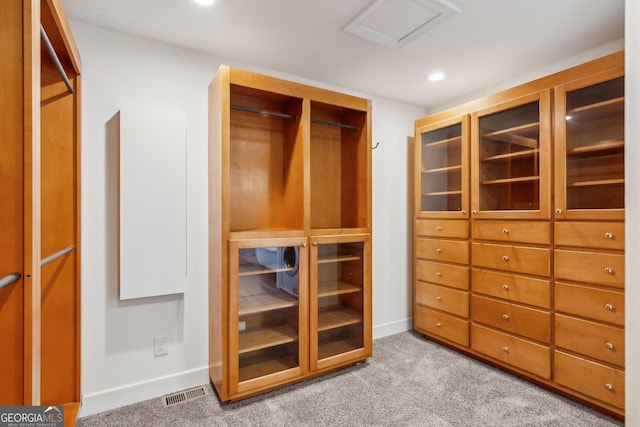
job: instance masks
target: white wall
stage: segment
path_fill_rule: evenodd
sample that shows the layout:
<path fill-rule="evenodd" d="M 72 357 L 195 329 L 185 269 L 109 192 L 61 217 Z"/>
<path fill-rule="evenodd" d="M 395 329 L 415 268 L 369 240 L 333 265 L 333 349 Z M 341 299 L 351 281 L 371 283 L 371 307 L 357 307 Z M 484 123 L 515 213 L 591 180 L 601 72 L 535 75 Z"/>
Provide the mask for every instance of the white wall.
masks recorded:
<path fill-rule="evenodd" d="M 410 233 L 408 186 L 410 158 L 409 143 L 415 119 L 426 114 L 423 109 L 275 72 L 267 72 L 251 66 L 170 46 L 72 21 L 72 27 L 82 58 L 82 353 L 82 416 L 169 393 L 208 382 L 207 281 L 207 86 L 220 64 L 239 66 L 297 81 L 370 98 L 373 102 L 373 141 L 381 143 L 373 153 L 373 312 L 374 338 L 407 330 L 411 328 Z M 123 301 L 118 300 L 118 110 L 125 100 L 182 110 L 187 113 L 187 223 L 187 283 L 184 295 L 145 298 Z M 153 357 L 153 337 L 162 335 L 169 336 L 169 355 L 157 358 Z"/>

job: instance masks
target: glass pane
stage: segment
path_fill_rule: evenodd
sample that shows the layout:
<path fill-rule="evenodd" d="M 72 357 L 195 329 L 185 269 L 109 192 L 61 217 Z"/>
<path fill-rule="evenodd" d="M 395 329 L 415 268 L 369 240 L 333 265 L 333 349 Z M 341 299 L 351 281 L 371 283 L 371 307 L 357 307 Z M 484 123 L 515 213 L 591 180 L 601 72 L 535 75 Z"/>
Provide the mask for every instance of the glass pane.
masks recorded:
<path fill-rule="evenodd" d="M 567 209 L 624 209 L 624 78 L 620 78 L 612 80 L 567 93 L 566 131 L 567 157 L 566 163 L 567 173 Z"/>
<path fill-rule="evenodd" d="M 422 191 L 421 196 L 421 211 L 459 211 L 462 207 L 462 149 L 461 124 L 451 126 L 421 134 L 422 147 L 421 152 L 422 171 L 421 180 Z"/>
<path fill-rule="evenodd" d="M 480 211 L 508 210 L 539 210 L 539 153 L 539 102 L 528 104 L 482 117 L 479 120 L 480 135 L 479 146 L 479 193 Z"/>
<path fill-rule="evenodd" d="M 299 316 L 298 293 L 299 286 L 298 261 L 298 247 L 269 247 L 261 248 L 240 249 L 239 254 L 239 380 L 243 381 L 299 366 Z"/>
<path fill-rule="evenodd" d="M 363 311 L 364 297 L 364 242 L 350 243 L 328 244 L 320 245 L 318 249 L 318 359 L 322 359 L 364 347 Z"/>

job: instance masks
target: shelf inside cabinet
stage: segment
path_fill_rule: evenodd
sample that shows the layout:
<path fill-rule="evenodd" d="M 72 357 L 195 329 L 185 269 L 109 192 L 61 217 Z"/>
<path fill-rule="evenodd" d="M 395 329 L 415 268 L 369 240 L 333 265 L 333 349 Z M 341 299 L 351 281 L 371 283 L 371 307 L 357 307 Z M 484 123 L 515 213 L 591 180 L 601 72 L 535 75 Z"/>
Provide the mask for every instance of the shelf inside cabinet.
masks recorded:
<path fill-rule="evenodd" d="M 286 293 L 255 278 L 248 279 L 255 279 L 248 282 L 243 282 L 240 288 L 239 305 L 239 316 L 297 306 L 298 300 Z"/>
<path fill-rule="evenodd" d="M 461 195 L 463 191 L 459 190 L 453 190 L 453 191 L 433 192 L 426 193 L 422 193 L 423 196 L 442 196 L 457 195 Z"/>
<path fill-rule="evenodd" d="M 619 185 L 624 184 L 624 179 L 608 179 L 604 180 L 600 180 L 580 181 L 575 181 L 567 184 L 568 187 L 577 187 L 600 186 L 604 186 Z"/>
<path fill-rule="evenodd" d="M 330 308 L 320 310 L 318 316 L 318 332 L 342 327 L 362 322 L 362 313 L 346 307 L 328 307 Z"/>
<path fill-rule="evenodd" d="M 239 276 L 246 276 L 267 274 L 281 272 L 292 271 L 293 269 L 292 267 L 274 268 L 265 267 L 261 265 L 251 264 L 241 264 L 239 267 Z"/>
<path fill-rule="evenodd" d="M 502 162 L 500 161 L 508 162 L 520 159 L 527 159 L 539 155 L 539 149 L 531 149 L 533 150 L 518 151 L 520 152 L 507 153 L 496 155 L 484 157 L 480 160 L 483 162 Z"/>
<path fill-rule="evenodd" d="M 602 141 L 595 144 L 591 144 L 567 149 L 567 154 L 575 156 L 598 156 L 610 151 L 620 151 L 624 149 L 624 140 L 610 140 L 606 141 Z"/>
<path fill-rule="evenodd" d="M 351 283 L 342 281 L 336 282 L 323 282 L 318 284 L 318 298 L 337 295 L 360 292 L 362 289 L 362 287 Z"/>
<path fill-rule="evenodd" d="M 460 144 L 462 140 L 461 136 L 456 136 L 458 137 L 454 137 L 442 140 L 426 143 L 423 144 L 424 147 L 428 149 L 448 148 L 449 145 L 456 144 Z"/>
<path fill-rule="evenodd" d="M 357 261 L 363 259 L 359 256 L 347 255 L 342 255 L 340 256 L 339 256 L 323 258 L 318 259 L 318 264 L 332 263 L 339 262 Z"/>
<path fill-rule="evenodd" d="M 290 325 L 281 325 L 269 328 L 263 328 L 247 331 L 241 331 L 239 334 L 239 354 L 244 354 L 250 352 L 288 343 L 294 342 L 298 340 L 298 334 Z"/>
<path fill-rule="evenodd" d="M 324 359 L 335 355 L 342 354 L 355 350 L 363 347 L 345 339 L 337 340 L 333 339 L 326 342 L 320 342 L 318 348 L 318 359 Z"/>
<path fill-rule="evenodd" d="M 481 136 L 484 138 L 489 139 L 494 141 L 505 142 L 526 147 L 533 149 L 538 147 L 538 143 L 537 139 L 524 136 L 517 134 L 532 131 L 537 131 L 540 123 L 538 122 L 524 124 L 522 125 L 490 132 Z"/>
<path fill-rule="evenodd" d="M 567 116 L 571 116 L 571 120 L 586 121 L 617 115 L 622 115 L 624 112 L 624 97 L 619 97 L 595 103 L 574 108 L 567 112 Z"/>
<path fill-rule="evenodd" d="M 454 165 L 452 166 L 423 170 L 423 174 L 447 173 L 457 171 L 461 171 L 463 166 L 459 165 Z"/>
<path fill-rule="evenodd" d="M 239 371 L 239 381 L 241 382 L 256 378 L 265 376 L 273 373 L 280 372 L 299 366 L 294 356 L 289 354 L 277 358 L 267 355 L 257 355 L 243 360 L 243 366 L 240 366 Z"/>
<path fill-rule="evenodd" d="M 526 177 L 519 177 L 500 179 L 483 181 L 482 184 L 485 185 L 493 185 L 514 184 L 521 183 L 534 182 L 539 181 L 540 177 L 538 176 L 528 176 Z"/>

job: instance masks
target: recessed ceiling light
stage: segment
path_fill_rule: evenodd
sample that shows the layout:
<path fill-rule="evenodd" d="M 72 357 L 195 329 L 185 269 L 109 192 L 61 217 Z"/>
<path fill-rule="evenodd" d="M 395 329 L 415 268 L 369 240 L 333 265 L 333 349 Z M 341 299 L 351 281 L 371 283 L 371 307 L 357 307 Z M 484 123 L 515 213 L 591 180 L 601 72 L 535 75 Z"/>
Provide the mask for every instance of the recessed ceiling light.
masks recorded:
<path fill-rule="evenodd" d="M 215 0 L 192 0 L 196 3 L 203 6 L 210 6 L 214 4 Z"/>
<path fill-rule="evenodd" d="M 431 73 L 428 77 L 428 80 L 432 82 L 440 81 L 440 80 L 444 79 L 445 75 L 443 72 L 433 72 L 435 73 Z"/>

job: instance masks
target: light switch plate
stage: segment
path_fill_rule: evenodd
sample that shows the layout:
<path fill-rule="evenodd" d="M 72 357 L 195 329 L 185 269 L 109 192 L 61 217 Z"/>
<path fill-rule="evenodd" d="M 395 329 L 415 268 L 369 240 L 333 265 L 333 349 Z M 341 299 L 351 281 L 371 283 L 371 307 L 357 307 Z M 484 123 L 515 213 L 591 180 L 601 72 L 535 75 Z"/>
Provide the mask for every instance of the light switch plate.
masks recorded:
<path fill-rule="evenodd" d="M 154 357 L 163 356 L 168 355 L 168 337 L 166 336 L 156 336 L 158 337 L 154 337 Z"/>

